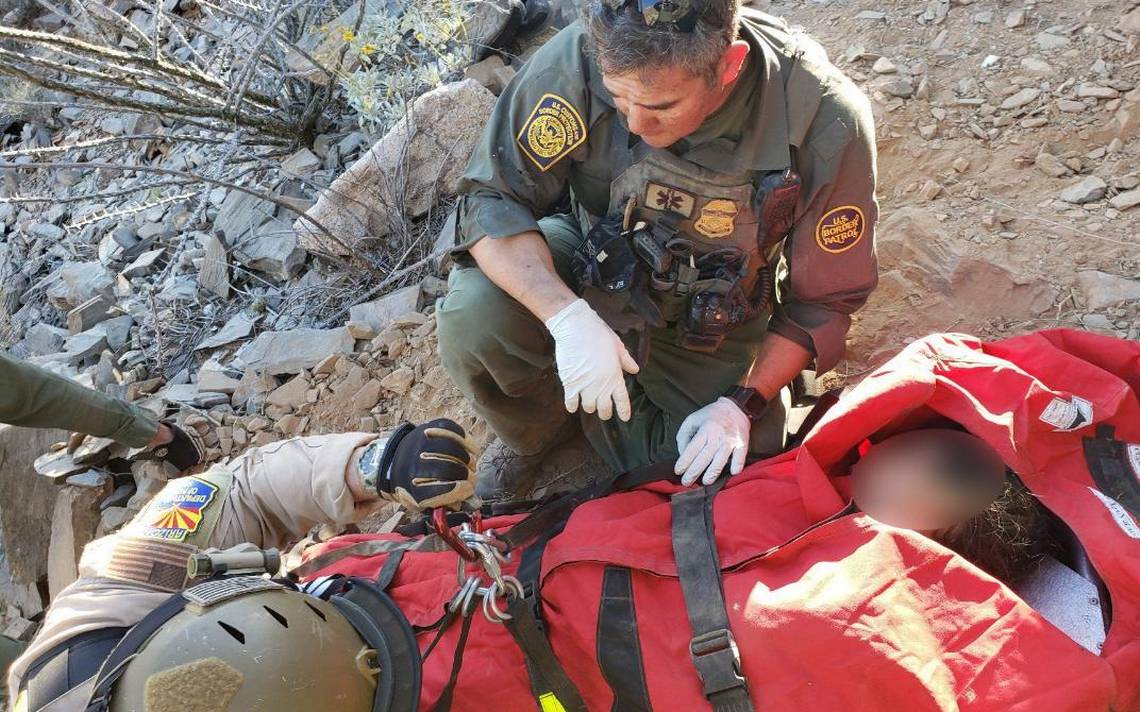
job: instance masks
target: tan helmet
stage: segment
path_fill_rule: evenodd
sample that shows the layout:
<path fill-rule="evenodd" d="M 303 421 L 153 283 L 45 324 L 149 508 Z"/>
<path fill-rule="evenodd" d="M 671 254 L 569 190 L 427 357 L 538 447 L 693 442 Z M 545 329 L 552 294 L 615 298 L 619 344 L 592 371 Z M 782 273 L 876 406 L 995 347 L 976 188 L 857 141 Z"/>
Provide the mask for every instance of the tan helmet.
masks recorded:
<path fill-rule="evenodd" d="M 300 712 L 335 710 L 347 712 L 413 712 L 419 704 L 420 658 L 410 626 L 389 598 L 366 580 L 338 579 L 337 592 L 326 601 L 262 577 L 242 576 L 206 582 L 178 594 L 186 603 L 174 600 L 165 620 L 142 626 L 142 642 L 118 673 L 106 665 L 100 674 L 94 701 L 102 694 L 108 712 Z M 130 649 L 111 654 L 110 666 L 132 653 Z"/>

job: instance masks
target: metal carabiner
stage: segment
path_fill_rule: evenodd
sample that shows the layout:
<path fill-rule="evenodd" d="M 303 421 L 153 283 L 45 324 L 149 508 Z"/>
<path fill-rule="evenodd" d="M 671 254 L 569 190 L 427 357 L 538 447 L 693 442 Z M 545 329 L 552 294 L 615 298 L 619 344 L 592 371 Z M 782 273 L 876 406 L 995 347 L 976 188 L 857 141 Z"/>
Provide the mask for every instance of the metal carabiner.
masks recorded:
<path fill-rule="evenodd" d="M 475 596 L 480 588 L 478 576 L 470 576 L 462 585 L 448 605 L 448 611 L 453 613 L 461 609 L 464 616 L 470 615 L 472 603 Z"/>
<path fill-rule="evenodd" d="M 503 579 L 503 583 L 496 582 L 486 589 L 483 595 L 483 613 L 486 619 L 493 623 L 502 623 L 507 620 L 511 620 L 513 616 L 500 608 L 497 601 L 500 595 L 504 598 L 517 598 L 525 595 L 521 582 L 513 576 L 507 574 Z"/>
<path fill-rule="evenodd" d="M 479 554 L 483 567 L 490 578 L 501 588 L 505 587 L 501 567 L 493 549 L 481 543 L 476 545 L 472 548 Z"/>

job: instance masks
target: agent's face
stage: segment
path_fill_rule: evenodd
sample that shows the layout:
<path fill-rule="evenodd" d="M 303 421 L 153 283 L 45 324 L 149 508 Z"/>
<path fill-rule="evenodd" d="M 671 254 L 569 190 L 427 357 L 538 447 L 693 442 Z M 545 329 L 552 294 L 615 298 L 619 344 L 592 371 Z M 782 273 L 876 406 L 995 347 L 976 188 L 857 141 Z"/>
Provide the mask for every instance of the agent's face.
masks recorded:
<path fill-rule="evenodd" d="M 696 131 L 704 121 L 722 105 L 732 89 L 743 68 L 749 49 L 747 42 L 738 40 L 730 45 L 716 70 L 716 81 L 711 84 L 704 77 L 693 74 L 683 68 L 667 66 L 636 72 L 619 74 L 603 73 L 603 84 L 612 95 L 616 107 L 625 117 L 630 131 L 654 148 L 666 148 Z"/>
<path fill-rule="evenodd" d="M 694 132 L 723 101 L 722 92 L 719 87 L 710 87 L 704 78 L 693 75 L 682 69 L 669 67 L 636 74 L 604 75 L 603 82 L 613 97 L 616 107 L 625 117 L 630 131 L 654 148 L 666 148 Z"/>
<path fill-rule="evenodd" d="M 977 477 L 948 478 L 945 461 L 947 442 L 951 448 L 959 440 L 962 447 L 977 447 L 975 438 L 965 433 L 947 430 L 927 430 L 901 434 L 875 445 L 852 469 L 852 489 L 856 504 L 869 515 L 886 524 L 932 534 L 963 522 L 984 511 L 1000 493 L 1004 483 L 1004 467 L 996 453 L 978 466 Z"/>

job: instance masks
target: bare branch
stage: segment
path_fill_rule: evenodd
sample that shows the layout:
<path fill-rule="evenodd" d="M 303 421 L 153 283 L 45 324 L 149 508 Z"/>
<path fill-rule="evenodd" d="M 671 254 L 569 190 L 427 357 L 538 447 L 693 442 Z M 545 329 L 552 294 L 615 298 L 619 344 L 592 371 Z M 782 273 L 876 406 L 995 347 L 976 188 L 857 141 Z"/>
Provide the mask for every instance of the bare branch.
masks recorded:
<path fill-rule="evenodd" d="M 292 212 L 296 212 L 292 205 L 278 197 L 227 181 L 196 173 L 154 166 L 134 165 L 122 165 L 94 162 L 51 162 L 18 165 L 19 170 L 40 169 L 93 169 L 128 173 L 132 172 L 151 173 L 173 176 L 203 182 L 211 185 L 230 188 L 285 208 Z M 331 231 L 317 220 L 303 213 L 298 216 L 318 229 L 336 245 L 345 249 L 347 254 L 352 254 L 347 246 Z M 342 268 L 348 266 L 339 258 L 327 255 L 322 255 Z M 0 202 L 8 200 L 0 197 Z"/>

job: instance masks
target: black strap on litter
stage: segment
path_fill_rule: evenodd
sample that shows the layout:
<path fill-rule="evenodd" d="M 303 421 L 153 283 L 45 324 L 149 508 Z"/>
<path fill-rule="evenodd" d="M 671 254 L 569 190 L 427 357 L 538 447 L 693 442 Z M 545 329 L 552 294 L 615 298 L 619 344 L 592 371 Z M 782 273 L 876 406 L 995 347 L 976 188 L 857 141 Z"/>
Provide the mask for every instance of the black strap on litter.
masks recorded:
<path fill-rule="evenodd" d="M 553 530 L 563 527 L 575 508 L 586 502 L 614 492 L 657 481 L 672 479 L 680 481 L 673 471 L 673 462 L 650 464 L 622 474 L 606 477 L 589 487 L 566 494 L 540 507 L 514 526 L 500 538 L 512 549 L 524 546 Z"/>
<path fill-rule="evenodd" d="M 714 485 L 680 492 L 672 496 L 672 543 L 680 582 L 693 635 L 690 644 L 691 659 L 703 684 L 703 692 L 716 712 L 750 712 L 754 710 L 748 691 L 747 682 L 742 675 L 739 653 L 729 625 L 713 525 L 712 504 L 714 496 L 723 487 L 724 479 Z"/>
<path fill-rule="evenodd" d="M 379 589 L 386 592 L 393 580 L 403 559 L 406 549 L 397 549 L 391 552 L 377 575 L 376 584 Z"/>
<path fill-rule="evenodd" d="M 611 712 L 652 712 L 647 686 L 632 591 L 632 577 L 629 567 L 607 566 L 604 571 L 596 637 L 596 654 L 599 667 L 614 696 Z"/>
<path fill-rule="evenodd" d="M 453 658 L 452 667 L 449 678 L 436 703 L 432 708 L 432 712 L 448 712 L 453 702 L 454 691 L 462 664 L 465 649 L 473 619 L 473 615 L 463 616 L 463 621 Z M 447 628 L 446 624 L 441 630 L 440 635 Z M 432 646 L 438 641 L 438 635 Z"/>
<path fill-rule="evenodd" d="M 89 631 L 79 634 L 48 650 L 29 666 L 21 684 L 21 690 L 26 693 L 27 709 L 33 711 L 40 709 L 96 675 L 100 666 L 129 628 L 123 627 L 115 627 Z"/>
<path fill-rule="evenodd" d="M 516 597 L 508 601 L 507 611 L 512 617 L 503 623 L 523 652 L 528 664 L 533 692 L 541 704 L 545 697 L 554 696 L 566 712 L 587 712 L 583 698 L 558 661 L 536 618 L 531 601 L 525 597 Z"/>
<path fill-rule="evenodd" d="M 100 668 L 85 712 L 105 712 L 109 709 L 111 689 L 126 669 L 126 664 L 142 647 L 151 636 L 168 621 L 184 609 L 188 601 L 179 593 L 173 595 L 157 608 L 152 611 L 130 629 L 110 652 Z"/>
<path fill-rule="evenodd" d="M 1114 426 L 1102 424 L 1096 429 L 1096 437 L 1086 437 L 1082 439 L 1083 449 L 1091 476 L 1100 491 L 1106 495 L 1114 499 L 1135 517 L 1140 519 L 1140 480 L 1133 470 L 1128 450 L 1128 444 L 1116 438 Z"/>
<path fill-rule="evenodd" d="M 443 636 L 461 613 L 461 609 L 457 608 L 453 610 L 448 604 L 445 614 L 435 625 L 436 634 L 421 655 L 421 661 L 426 662 L 428 658 L 437 646 Z M 419 632 L 423 632 L 422 628 Z"/>
<path fill-rule="evenodd" d="M 565 526 L 565 521 L 554 525 L 522 550 L 516 575 L 523 587 L 523 596 L 515 601 L 520 607 L 524 607 L 528 610 L 534 626 L 545 642 L 541 604 L 541 565 L 545 550 L 551 539 L 561 533 Z M 531 683 L 532 691 L 543 710 L 548 708 L 541 703 L 544 696 L 551 695 L 563 702 L 556 691 L 552 691 L 547 681 L 549 676 L 544 677 L 539 667 L 531 657 L 531 651 L 523 648 L 529 679 Z M 552 656 L 544 664 L 558 668 L 555 676 L 568 680 L 558 660 Z M 546 655 L 540 651 L 539 655 Z"/>

